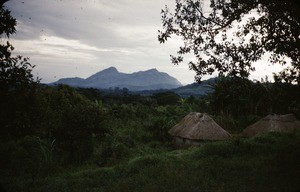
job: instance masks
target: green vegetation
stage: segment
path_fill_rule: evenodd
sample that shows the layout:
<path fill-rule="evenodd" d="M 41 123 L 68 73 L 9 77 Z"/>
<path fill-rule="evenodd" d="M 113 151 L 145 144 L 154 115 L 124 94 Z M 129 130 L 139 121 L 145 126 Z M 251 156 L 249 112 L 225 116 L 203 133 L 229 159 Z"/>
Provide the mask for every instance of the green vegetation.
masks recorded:
<path fill-rule="evenodd" d="M 234 80 L 220 78 L 216 83 L 214 93 L 202 98 L 191 97 L 184 99 L 173 93 L 168 92 L 146 97 L 124 93 L 118 94 L 104 93 L 94 89 L 82 89 L 76 90 L 67 86 L 48 87 L 42 86 L 37 86 L 32 94 L 17 100 L 7 101 L 10 105 L 14 104 L 18 108 L 7 108 L 6 112 L 17 115 L 11 117 L 11 121 L 3 121 L 0 149 L 1 161 L 1 186 L 8 191 L 159 191 L 261 191 L 269 190 L 280 191 L 294 191 L 299 189 L 300 133 L 278 134 L 263 135 L 248 139 L 241 138 L 237 134 L 247 126 L 268 113 L 272 110 L 282 110 L 286 113 L 293 112 L 299 115 L 299 109 L 295 103 L 299 103 L 299 86 L 286 86 L 267 83 L 248 82 L 248 86 L 240 86 L 240 82 L 232 85 L 229 89 L 247 89 L 240 92 L 252 93 L 248 89 L 264 86 L 269 86 L 269 91 L 282 91 L 283 98 L 277 98 L 280 103 L 268 103 L 252 98 L 257 110 L 248 109 L 243 99 L 244 94 L 235 95 L 225 89 L 219 90 L 220 83 L 224 88 L 226 83 Z M 173 146 L 168 130 L 190 111 L 207 112 L 213 115 L 214 119 L 228 131 L 235 135 L 232 140 L 205 144 L 199 147 L 180 150 Z M 227 98 L 225 102 L 218 98 Z M 236 100 L 242 101 L 236 106 Z M 237 109 L 240 113 L 234 113 Z M 227 93 L 227 97 L 222 96 Z"/>
<path fill-rule="evenodd" d="M 38 179 L 34 184 L 29 177 L 3 178 L 2 183 L 6 187 L 11 191 L 22 191 L 26 189 L 30 191 L 130 191 L 271 191 L 297 191 L 300 186 L 299 182 L 300 136 L 299 132 L 290 134 L 272 134 L 259 136 L 251 139 L 243 139 L 237 138 L 230 141 L 226 141 L 213 143 L 208 143 L 196 148 L 192 148 L 185 150 L 172 150 L 164 149 L 161 145 L 159 150 L 154 151 L 146 150 L 132 158 L 117 165 L 108 167 L 100 167 L 93 164 L 65 168 L 54 174 Z"/>

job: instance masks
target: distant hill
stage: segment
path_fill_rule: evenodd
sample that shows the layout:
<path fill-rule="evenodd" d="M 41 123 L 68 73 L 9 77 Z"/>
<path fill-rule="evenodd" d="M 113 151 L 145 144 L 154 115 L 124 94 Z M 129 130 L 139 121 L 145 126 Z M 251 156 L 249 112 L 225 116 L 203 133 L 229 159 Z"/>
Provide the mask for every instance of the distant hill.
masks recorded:
<path fill-rule="evenodd" d="M 195 83 L 189 84 L 185 86 L 180 87 L 170 90 L 173 92 L 181 96 L 181 97 L 198 96 L 202 96 L 213 91 L 212 87 L 214 84 L 217 78 L 210 78 L 210 79 L 202 81 L 201 83 Z"/>
<path fill-rule="evenodd" d="M 115 87 L 122 88 L 126 88 L 132 91 L 152 90 L 167 89 L 175 89 L 183 85 L 175 78 L 171 76 L 166 73 L 160 72 L 156 69 L 152 69 L 145 71 L 141 71 L 129 74 L 119 72 L 115 67 L 110 67 L 95 74 L 85 79 L 76 77 L 74 78 L 66 78 L 60 79 L 57 81 L 50 84 L 52 85 L 65 84 L 74 87 L 91 88 L 104 89 L 117 88 Z"/>
<path fill-rule="evenodd" d="M 212 86 L 214 85 L 217 79 L 218 78 L 210 78 L 210 79 L 202 81 L 201 83 L 194 83 L 183 86 L 177 88 L 166 90 L 167 89 L 153 90 L 138 91 L 137 93 L 145 96 L 149 96 L 154 94 L 166 92 L 170 92 L 170 91 L 179 95 L 184 98 L 186 98 L 192 96 L 198 97 L 206 95 L 209 93 L 211 93 L 213 90 Z"/>

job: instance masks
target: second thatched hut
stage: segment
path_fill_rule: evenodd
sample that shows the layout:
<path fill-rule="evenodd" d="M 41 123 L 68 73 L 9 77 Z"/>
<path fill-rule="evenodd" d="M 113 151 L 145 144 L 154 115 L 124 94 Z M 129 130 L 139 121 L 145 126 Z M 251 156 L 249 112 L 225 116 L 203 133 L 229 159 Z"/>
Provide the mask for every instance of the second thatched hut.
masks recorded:
<path fill-rule="evenodd" d="M 272 114 L 274 115 L 269 115 L 260 120 L 246 128 L 241 134 L 245 137 L 251 137 L 255 135 L 264 133 L 273 132 L 291 132 L 297 129 L 300 129 L 300 123 L 293 114 L 280 115 Z"/>
<path fill-rule="evenodd" d="M 221 128 L 208 114 L 204 113 L 191 112 L 186 116 L 177 124 L 172 128 L 169 130 L 169 134 L 173 137 L 176 144 L 180 146 L 195 146 L 200 144 L 203 142 L 208 141 L 225 140 L 230 138 L 231 136 L 228 132 Z"/>

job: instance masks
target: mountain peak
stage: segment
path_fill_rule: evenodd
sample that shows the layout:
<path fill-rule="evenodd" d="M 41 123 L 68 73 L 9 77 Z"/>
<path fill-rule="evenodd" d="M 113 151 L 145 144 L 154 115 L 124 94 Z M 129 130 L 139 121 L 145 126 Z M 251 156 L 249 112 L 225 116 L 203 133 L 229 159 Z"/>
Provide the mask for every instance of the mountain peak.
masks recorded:
<path fill-rule="evenodd" d="M 114 67 L 110 67 L 108 68 L 101 71 L 102 72 L 118 72 L 118 70 Z"/>
<path fill-rule="evenodd" d="M 152 69 L 147 70 L 147 72 L 159 72 L 156 68 L 152 68 Z"/>
<path fill-rule="evenodd" d="M 153 68 L 148 70 L 135 72 L 132 74 L 138 74 L 151 73 L 161 73 L 155 68 Z"/>

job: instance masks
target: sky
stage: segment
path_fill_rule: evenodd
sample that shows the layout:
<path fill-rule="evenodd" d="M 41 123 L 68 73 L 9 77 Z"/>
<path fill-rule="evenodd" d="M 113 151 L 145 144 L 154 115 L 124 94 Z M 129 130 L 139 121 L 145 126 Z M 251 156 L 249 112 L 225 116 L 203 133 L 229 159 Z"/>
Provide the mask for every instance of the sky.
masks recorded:
<path fill-rule="evenodd" d="M 175 0 L 10 0 L 5 5 L 11 12 L 13 17 L 17 18 L 17 33 L 10 37 L 11 44 L 15 47 L 14 54 L 22 55 L 30 58 L 30 63 L 36 66 L 33 71 L 34 75 L 39 77 L 43 83 L 48 83 L 56 81 L 61 78 L 72 77 L 77 77 L 86 78 L 101 70 L 105 69 L 112 66 L 116 67 L 120 72 L 129 73 L 156 68 L 158 71 L 165 72 L 176 78 L 184 85 L 194 82 L 194 78 L 195 72 L 189 70 L 187 62 L 177 65 L 171 64 L 170 58 L 169 54 L 175 54 L 181 43 L 180 38 L 172 37 L 166 44 L 160 44 L 157 38 L 158 30 L 162 30 L 162 25 L 160 12 L 167 5 L 172 8 L 175 4 Z M 265 65 L 256 65 L 256 72 L 251 75 L 251 79 L 259 79 L 268 75 L 271 77 L 272 71 L 278 71 L 279 69 L 273 66 Z M 202 79 L 210 78 L 210 76 L 206 76 Z"/>

